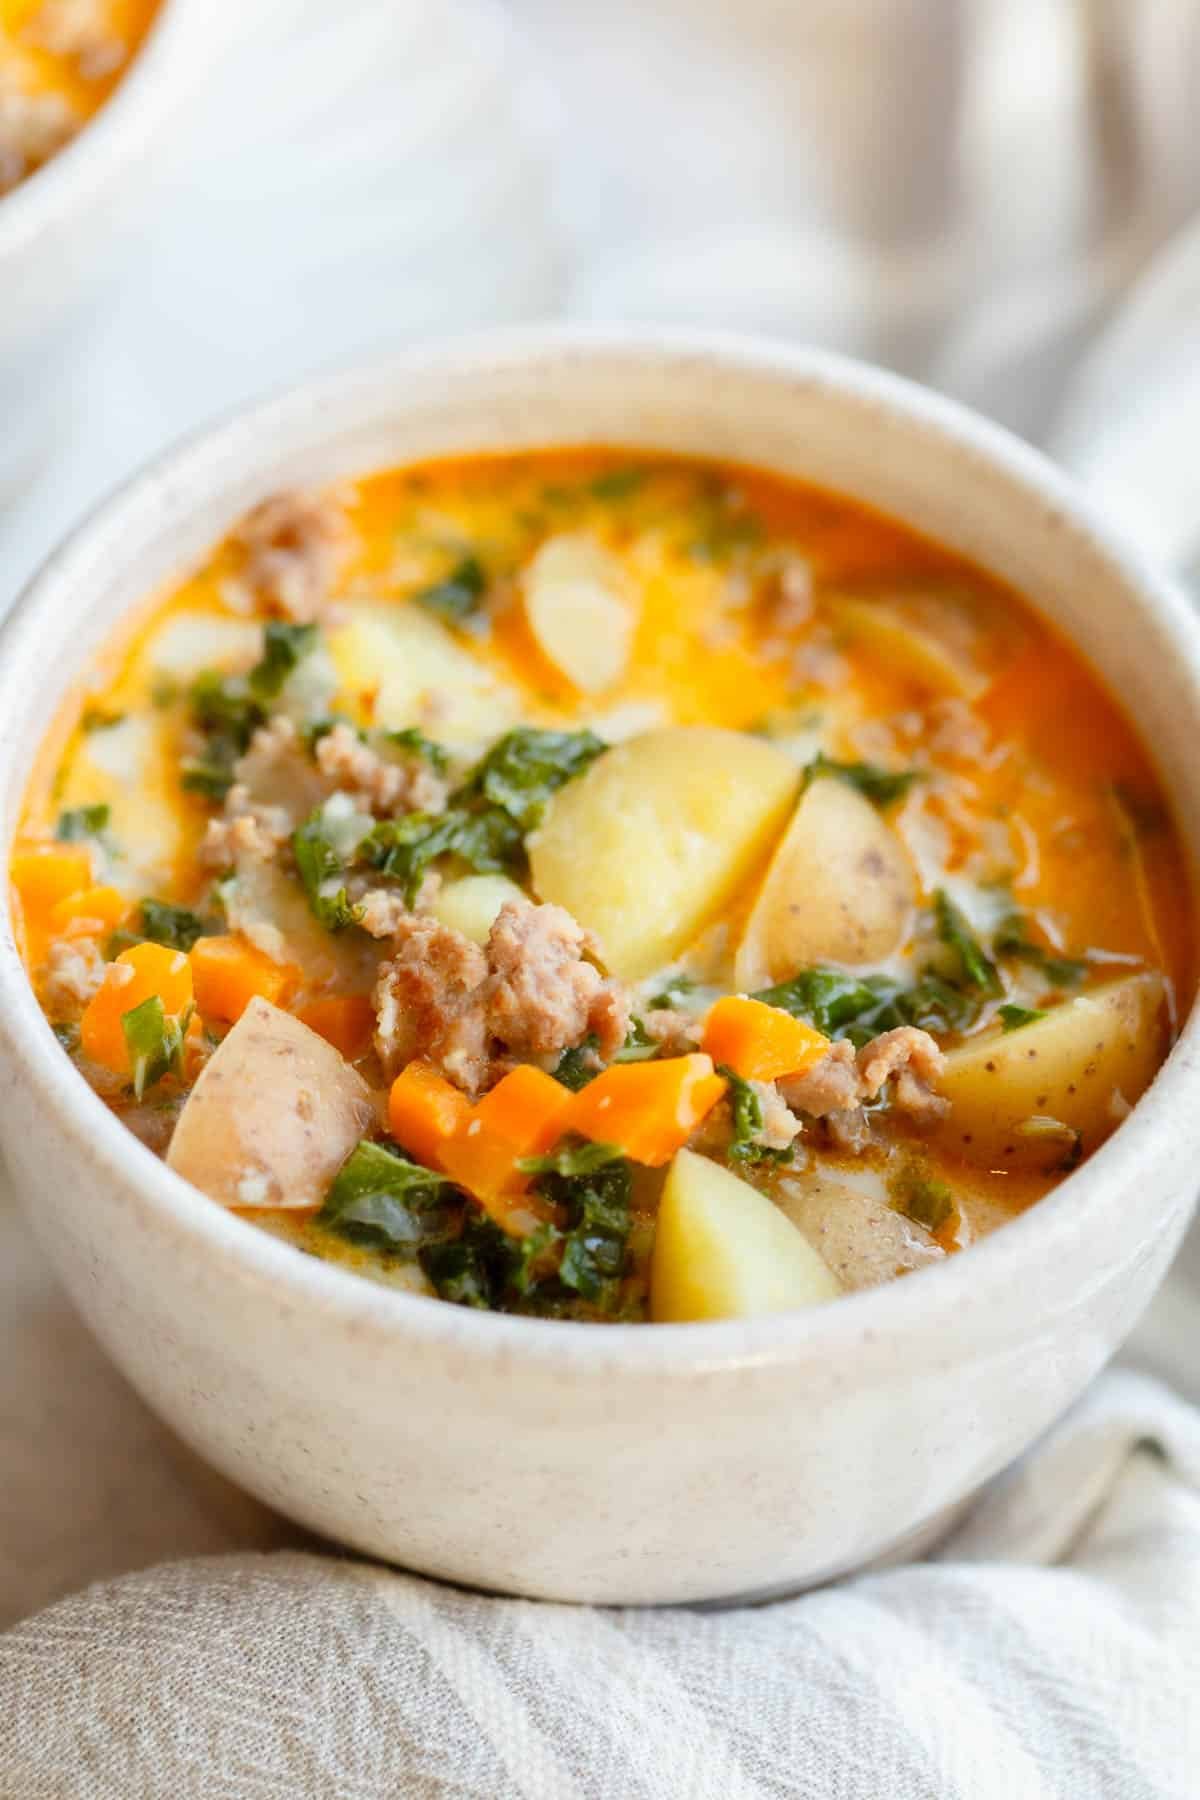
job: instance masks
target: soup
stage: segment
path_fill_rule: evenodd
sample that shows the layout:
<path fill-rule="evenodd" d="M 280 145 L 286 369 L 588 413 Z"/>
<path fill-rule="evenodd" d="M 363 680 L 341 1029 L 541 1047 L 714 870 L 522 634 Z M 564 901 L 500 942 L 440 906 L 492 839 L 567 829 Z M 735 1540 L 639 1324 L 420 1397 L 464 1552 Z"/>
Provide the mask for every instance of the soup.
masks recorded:
<path fill-rule="evenodd" d="M 434 463 L 261 503 L 172 593 L 154 599 L 55 723 L 33 777 L 10 875 L 24 956 L 44 1011 L 80 1074 L 139 1138 L 217 1203 L 367 1278 L 487 1309 L 598 1321 L 742 1316 L 819 1303 L 955 1255 L 1045 1194 L 1113 1131 L 1155 1075 L 1193 988 L 1191 910 L 1183 856 L 1149 758 L 1086 664 L 1002 584 L 855 502 L 759 472 L 676 458 L 565 450 Z"/>
<path fill-rule="evenodd" d="M 0 0 L 0 197 L 43 165 L 76 136 L 113 90 L 145 36 L 157 10 L 157 0 Z"/>

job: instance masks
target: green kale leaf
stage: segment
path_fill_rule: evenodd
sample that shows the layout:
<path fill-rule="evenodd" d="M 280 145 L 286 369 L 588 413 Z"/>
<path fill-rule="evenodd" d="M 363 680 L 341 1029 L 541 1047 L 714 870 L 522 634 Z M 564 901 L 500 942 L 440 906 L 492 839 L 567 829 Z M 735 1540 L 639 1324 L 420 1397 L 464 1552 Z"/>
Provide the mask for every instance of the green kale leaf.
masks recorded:
<path fill-rule="evenodd" d="M 268 702 L 277 697 L 296 665 L 317 645 L 319 634 L 316 626 L 270 622 L 264 627 L 263 654 L 246 676 L 224 676 L 209 670 L 197 676 L 190 689 L 191 720 L 207 741 L 204 755 L 181 762 L 182 787 L 212 800 L 221 800 L 232 784 L 234 764 L 248 748 L 254 732 L 268 720 Z"/>
<path fill-rule="evenodd" d="M 461 559 L 446 578 L 428 586 L 413 595 L 413 600 L 430 612 L 451 624 L 461 624 L 480 610 L 487 586 L 487 577 L 479 559 L 472 553 Z"/>
<path fill-rule="evenodd" d="M 934 895 L 935 919 L 939 938 L 955 955 L 959 965 L 962 983 L 985 997 L 998 998 L 1003 994 L 1003 986 L 994 963 L 987 956 L 964 916 L 943 890 L 939 888 Z"/>
<path fill-rule="evenodd" d="M 365 1138 L 352 1152 L 333 1181 L 318 1217 L 318 1223 L 350 1240 L 388 1250 L 410 1260 L 429 1245 L 449 1243 L 460 1229 L 464 1197 L 445 1178 L 408 1160 L 401 1152 Z"/>
<path fill-rule="evenodd" d="M 900 800 L 920 777 L 920 770 L 892 771 L 864 762 L 839 762 L 819 753 L 804 769 L 802 792 L 806 790 L 813 780 L 823 776 L 837 778 L 853 787 L 873 804 L 882 810 Z"/>
<path fill-rule="evenodd" d="M 998 1009 L 998 1015 L 1004 1032 L 1007 1033 L 1038 1021 L 1046 1016 L 1045 1009 L 1030 1009 L 1014 1004 L 1005 1004 Z"/>
<path fill-rule="evenodd" d="M 137 915 L 138 934 L 141 938 L 187 953 L 201 937 L 220 933 L 221 927 L 217 921 L 204 919 L 189 909 L 168 902 L 147 898 L 141 902 Z"/>
<path fill-rule="evenodd" d="M 718 1065 L 717 1072 L 729 1082 L 733 1129 L 733 1134 L 726 1152 L 727 1160 L 741 1163 L 791 1163 L 794 1154 L 791 1146 L 772 1148 L 758 1141 L 764 1122 L 761 1100 L 752 1084 L 726 1065 Z"/>
<path fill-rule="evenodd" d="M 59 814 L 55 829 L 55 836 L 59 841 L 76 842 L 98 839 L 110 823 L 111 810 L 108 804 L 100 803 L 64 810 Z"/>
<path fill-rule="evenodd" d="M 589 1175 L 622 1158 L 623 1152 L 619 1146 L 584 1140 L 567 1140 L 549 1154 L 519 1159 L 516 1166 L 524 1173 L 542 1175 L 552 1174 L 566 1178 Z"/>
<path fill-rule="evenodd" d="M 456 802 L 481 799 L 502 810 L 525 835 L 540 823 L 551 795 L 568 781 L 581 774 L 608 746 L 590 731 L 564 732 L 519 727 L 504 735 L 487 753 L 454 797 Z"/>
<path fill-rule="evenodd" d="M 1087 974 L 1088 964 L 1081 959 L 1060 956 L 1034 941 L 1029 934 L 1030 928 L 1028 919 L 1020 913 L 1012 913 L 1000 923 L 993 940 L 993 954 L 999 957 L 1024 961 L 1040 969 L 1048 984 L 1056 989 L 1077 987 Z"/>
<path fill-rule="evenodd" d="M 189 1007 L 179 1018 L 167 1017 L 159 995 L 152 995 L 122 1016 L 122 1027 L 129 1055 L 133 1092 L 139 1102 L 146 1091 L 169 1073 L 181 1074 L 185 1033 L 193 1010 Z"/>
<path fill-rule="evenodd" d="M 931 1233 L 937 1232 L 955 1212 L 956 1204 L 952 1191 L 945 1183 L 934 1178 L 917 1163 L 907 1163 L 888 1185 L 896 1208 Z"/>
<path fill-rule="evenodd" d="M 357 912 L 348 899 L 343 859 L 331 841 L 323 807 L 319 807 L 292 834 L 291 844 L 296 864 L 311 910 L 320 923 L 332 932 L 337 932 L 356 922 Z"/>
<path fill-rule="evenodd" d="M 552 1072 L 554 1078 L 571 1091 L 579 1091 L 600 1073 L 602 1067 L 595 1054 L 599 1042 L 592 1033 L 578 1046 L 564 1051 Z"/>

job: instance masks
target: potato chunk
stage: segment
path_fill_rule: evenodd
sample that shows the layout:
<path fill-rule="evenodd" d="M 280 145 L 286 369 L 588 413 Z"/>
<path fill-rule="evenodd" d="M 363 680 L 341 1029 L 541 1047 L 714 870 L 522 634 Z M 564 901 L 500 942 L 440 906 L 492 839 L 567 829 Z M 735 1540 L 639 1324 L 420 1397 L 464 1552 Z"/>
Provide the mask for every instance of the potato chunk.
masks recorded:
<path fill-rule="evenodd" d="M 436 894 L 431 910 L 439 923 L 459 932 L 481 947 L 486 943 L 496 917 L 507 901 L 524 899 L 523 890 L 506 876 L 495 874 L 468 875 L 445 883 Z"/>
<path fill-rule="evenodd" d="M 758 1316 L 817 1304 L 837 1296 L 842 1290 L 829 1268 L 800 1232 L 771 1201 L 720 1165 L 685 1149 L 677 1152 L 664 1188 L 659 1211 L 651 1275 L 650 1310 L 654 1322 L 676 1322 Z"/>
<path fill-rule="evenodd" d="M 739 988 L 748 991 L 790 978 L 802 967 L 825 960 L 853 966 L 879 962 L 897 949 L 908 930 L 914 899 L 914 875 L 905 850 L 874 806 L 847 783 L 831 776 L 812 780 L 771 863 L 746 926 L 737 955 L 735 974 Z"/>
<path fill-rule="evenodd" d="M 523 600 L 527 622 L 543 654 L 575 687 L 587 693 L 597 693 L 612 685 L 626 670 L 637 620 L 620 560 L 597 540 L 582 533 L 553 536 L 542 543 L 524 575 Z"/>
<path fill-rule="evenodd" d="M 541 829 L 529 840 L 534 884 L 542 899 L 561 903 L 596 939 L 609 970 L 625 979 L 638 979 L 671 960 L 753 872 L 782 826 L 796 795 L 800 775 L 790 759 L 761 739 L 719 728 L 681 727 L 649 732 L 611 748 L 553 798 Z"/>
<path fill-rule="evenodd" d="M 1088 1152 L 1107 1137 L 1151 1082 L 1165 1049 L 1164 986 L 1158 973 L 1134 975 L 1096 988 L 1052 1009 L 1043 1019 L 1005 1034 L 990 1035 L 949 1053 L 939 1089 L 952 1104 L 943 1131 L 956 1150 L 970 1160 L 996 1166 L 1042 1164 L 1071 1150 L 1071 1133 L 1079 1132 L 1083 1151 Z M 1056 1141 L 1052 1130 L 1032 1121 L 1056 1121 L 1065 1128 Z"/>
<path fill-rule="evenodd" d="M 977 698 L 988 682 L 962 658 L 933 636 L 895 614 L 887 605 L 868 601 L 846 600 L 833 603 L 832 614 L 838 634 L 852 646 L 860 646 L 930 693 L 968 699 Z"/>
<path fill-rule="evenodd" d="M 377 1123 L 376 1110 L 366 1084 L 333 1047 L 297 1019 L 256 997 L 208 1061 L 181 1112 L 167 1155 L 168 1165 L 212 1198 L 232 1208 L 317 1208 L 337 1171 L 359 1139 Z"/>
<path fill-rule="evenodd" d="M 518 721 L 519 705 L 515 693 L 490 673 L 484 664 L 458 643 L 451 632 L 414 602 L 368 602 L 351 608 L 347 622 L 329 634 L 329 649 L 345 701 L 357 712 L 369 703 L 372 722 L 390 728 L 424 726 L 448 744 L 472 746 L 498 736 Z"/>

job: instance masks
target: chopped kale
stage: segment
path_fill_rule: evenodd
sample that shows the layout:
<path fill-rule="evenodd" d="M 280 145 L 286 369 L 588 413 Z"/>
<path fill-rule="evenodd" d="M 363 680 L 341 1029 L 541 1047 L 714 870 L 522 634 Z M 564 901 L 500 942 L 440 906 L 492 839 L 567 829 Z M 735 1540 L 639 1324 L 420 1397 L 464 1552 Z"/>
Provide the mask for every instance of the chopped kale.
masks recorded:
<path fill-rule="evenodd" d="M 790 1162 L 793 1157 L 792 1146 L 771 1148 L 760 1141 L 764 1120 L 761 1101 L 752 1084 L 726 1065 L 718 1065 L 717 1072 L 729 1082 L 733 1128 L 733 1134 L 725 1155 L 729 1161 L 748 1163 L 771 1162 Z"/>
<path fill-rule="evenodd" d="M 622 1158 L 623 1152 L 619 1146 L 584 1140 L 567 1140 L 549 1154 L 519 1159 L 516 1166 L 524 1173 L 542 1175 L 552 1174 L 564 1177 L 587 1176 Z"/>
<path fill-rule="evenodd" d="M 850 785 L 880 809 L 888 807 L 903 797 L 920 777 L 920 770 L 890 771 L 866 762 L 839 762 L 819 753 L 804 769 L 804 788 L 821 776 L 837 778 Z"/>
<path fill-rule="evenodd" d="M 502 810 L 525 834 L 539 824 L 552 793 L 586 769 L 607 746 L 590 731 L 562 732 L 523 727 L 508 732 L 491 748 L 454 797 L 456 802 L 483 800 Z"/>
<path fill-rule="evenodd" d="M 998 1015 L 1004 1032 L 1007 1033 L 1038 1021 L 1046 1016 L 1045 1009 L 1030 1009 L 1014 1004 L 1005 1004 L 999 1008 Z"/>
<path fill-rule="evenodd" d="M 168 902 L 152 899 L 146 899 L 141 902 L 136 918 L 141 938 L 188 953 L 202 936 L 219 934 L 221 928 L 218 922 L 204 919 L 189 909 Z"/>
<path fill-rule="evenodd" d="M 950 1188 L 943 1182 L 932 1177 L 916 1163 L 906 1163 L 889 1185 L 892 1198 L 898 1210 L 931 1233 L 936 1233 L 950 1218 L 956 1210 L 955 1198 Z"/>
<path fill-rule="evenodd" d="M 987 997 L 998 998 L 1003 992 L 1003 986 L 995 966 L 987 956 L 964 916 L 943 890 L 939 888 L 934 897 L 936 926 L 939 938 L 956 956 L 964 985 Z"/>
<path fill-rule="evenodd" d="M 630 1164 L 619 1154 L 608 1154 L 602 1166 L 583 1168 L 585 1146 L 576 1152 L 564 1148 L 553 1161 L 562 1161 L 564 1169 L 550 1168 L 539 1176 L 537 1191 L 555 1207 L 560 1224 L 545 1224 L 523 1240 L 508 1235 L 468 1203 L 459 1237 L 420 1251 L 421 1266 L 440 1297 L 473 1307 L 557 1317 L 612 1317 L 621 1305 L 621 1282 L 627 1260 L 632 1184 Z"/>
<path fill-rule="evenodd" d="M 445 773 L 449 763 L 449 755 L 444 747 L 426 736 L 416 726 L 402 729 L 388 730 L 382 734 L 384 742 L 388 744 L 422 758 L 438 773 Z"/>
<path fill-rule="evenodd" d="M 753 997 L 762 1002 L 779 1008 L 811 1024 L 828 1036 L 840 1036 L 850 1026 L 881 1004 L 880 978 L 859 978 L 838 969 L 818 965 L 802 970 L 789 981 L 757 992 Z"/>
<path fill-rule="evenodd" d="M 445 816 L 453 821 L 452 837 L 447 849 L 478 872 L 522 874 L 525 867 L 524 833 L 503 809 L 486 807 L 474 812 L 453 809 Z"/>
<path fill-rule="evenodd" d="M 980 996 L 953 985 L 932 972 L 927 972 L 909 987 L 882 977 L 867 977 L 867 984 L 875 989 L 879 997 L 878 1006 L 841 1033 L 859 1046 L 881 1032 L 904 1026 L 913 1026 L 936 1035 L 966 1031 L 976 1022 L 980 1011 Z"/>
<path fill-rule="evenodd" d="M 55 828 L 55 836 L 59 841 L 76 842 L 98 838 L 109 825 L 111 810 L 107 804 L 99 803 L 65 810 L 60 813 Z"/>
<path fill-rule="evenodd" d="M 352 1241 L 386 1249 L 411 1260 L 426 1246 L 446 1243 L 456 1236 L 461 1221 L 462 1197 L 445 1178 L 409 1160 L 401 1152 L 370 1140 L 362 1140 L 344 1163 L 330 1187 L 317 1221 Z"/>
<path fill-rule="evenodd" d="M 599 474 L 590 481 L 587 489 L 593 497 L 603 500 L 620 500 L 628 497 L 643 487 L 649 475 L 649 469 L 635 465 L 615 467 Z"/>
<path fill-rule="evenodd" d="M 313 756 L 320 741 L 331 733 L 339 723 L 356 732 L 360 739 L 365 739 L 365 734 L 345 715 L 333 713 L 310 720 L 299 728 L 299 739 L 309 756 Z"/>
<path fill-rule="evenodd" d="M 631 1022 L 624 1043 L 616 1053 L 613 1060 L 618 1063 L 639 1062 L 656 1058 L 660 1051 L 660 1044 L 648 1035 L 641 1021 L 635 1017 Z"/>
<path fill-rule="evenodd" d="M 133 1092 L 139 1102 L 146 1091 L 169 1073 L 181 1073 L 184 1039 L 192 1008 L 178 1018 L 167 1017 L 159 995 L 152 995 L 122 1016 L 122 1027 L 129 1055 Z"/>
<path fill-rule="evenodd" d="M 57 1041 L 67 1054 L 73 1056 L 80 1046 L 80 1029 L 78 1023 L 66 1022 L 57 1022 L 52 1025 L 52 1030 Z"/>
<path fill-rule="evenodd" d="M 299 624 L 271 621 L 264 626 L 264 646 L 262 658 L 249 673 L 247 680 L 251 693 L 261 702 L 277 698 L 288 678 L 301 660 L 315 649 L 319 640 L 318 627 L 314 624 Z"/>
<path fill-rule="evenodd" d="M 632 1175 L 630 1163 L 622 1157 L 588 1173 L 573 1175 L 545 1174 L 538 1183 L 539 1192 L 564 1212 L 566 1223 L 560 1239 L 562 1252 L 556 1280 L 598 1310 L 611 1311 L 619 1304 L 619 1283 L 625 1268 L 628 1238 L 631 1226 Z"/>
<path fill-rule="evenodd" d="M 790 981 L 755 993 L 754 998 L 778 1007 L 810 1023 L 830 1037 L 844 1037 L 859 1046 L 881 1032 L 909 1024 L 937 1035 L 967 1030 L 979 1016 L 980 996 L 957 987 L 929 971 L 908 986 L 884 975 L 857 977 L 835 968 L 816 966 L 802 971 Z"/>
<path fill-rule="evenodd" d="M 487 577 L 479 559 L 472 553 L 461 559 L 446 578 L 420 590 L 412 596 L 416 603 L 451 624 L 461 624 L 479 610 L 487 587 Z"/>
<path fill-rule="evenodd" d="M 193 792 L 214 802 L 223 800 L 233 783 L 233 763 L 240 752 L 236 752 L 226 759 L 223 755 L 219 758 L 187 758 L 180 760 L 181 785 L 186 791 Z"/>
<path fill-rule="evenodd" d="M 590 1034 L 579 1046 L 564 1051 L 552 1072 L 554 1078 L 571 1091 L 579 1091 L 599 1073 L 601 1066 L 595 1054 L 598 1041 L 594 1035 Z"/>
<path fill-rule="evenodd" d="M 427 868 L 441 856 L 454 855 L 482 873 L 505 872 L 523 867 L 524 849 L 521 831 L 505 813 L 490 807 L 474 812 L 454 806 L 443 814 L 413 813 L 377 824 L 362 844 L 360 855 L 380 872 L 403 883 L 407 902 L 413 903 Z"/>
<path fill-rule="evenodd" d="M 678 1009 L 682 1000 L 696 989 L 698 984 L 695 979 L 685 974 L 680 973 L 670 976 L 661 990 L 648 1000 L 649 1009 L 660 1009 L 673 1010 Z"/>
<path fill-rule="evenodd" d="M 269 622 L 264 628 L 264 651 L 258 663 L 244 676 L 224 676 L 210 670 L 201 673 L 190 686 L 191 721 L 207 740 L 206 753 L 181 763 L 182 787 L 213 800 L 221 800 L 232 784 L 234 764 L 248 748 L 254 732 L 268 720 L 268 702 L 277 697 L 297 664 L 318 642 L 317 626 Z"/>
<path fill-rule="evenodd" d="M 510 1276 L 529 1278 L 530 1249 L 509 1236 L 473 1206 L 468 1206 L 459 1236 L 423 1247 L 418 1254 L 422 1269 L 440 1299 L 481 1310 L 503 1310 L 510 1286 Z"/>
<path fill-rule="evenodd" d="M 1013 913 L 1002 921 L 993 939 L 993 955 L 1024 961 L 1040 969 L 1049 986 L 1056 988 L 1076 987 L 1086 976 L 1088 965 L 1083 959 L 1060 956 L 1034 941 L 1029 934 L 1029 921 L 1021 913 Z"/>
<path fill-rule="evenodd" d="M 342 857 L 331 840 L 323 806 L 318 808 L 292 833 L 291 844 L 296 864 L 311 910 L 320 923 L 332 932 L 340 931 L 356 921 L 357 913 L 349 901 L 345 881 L 345 867 Z"/>

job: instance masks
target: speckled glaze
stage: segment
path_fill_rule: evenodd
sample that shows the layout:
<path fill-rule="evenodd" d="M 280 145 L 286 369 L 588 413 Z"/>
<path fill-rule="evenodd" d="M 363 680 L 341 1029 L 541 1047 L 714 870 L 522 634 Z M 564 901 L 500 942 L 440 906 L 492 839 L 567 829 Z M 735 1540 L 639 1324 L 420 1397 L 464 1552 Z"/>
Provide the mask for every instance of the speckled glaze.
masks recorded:
<path fill-rule="evenodd" d="M 111 1117 L 60 1053 L 27 985 L 5 918 L 0 950 L 0 1091 L 5 1149 L 40 1237 L 92 1329 L 147 1401 L 203 1456 L 285 1514 L 361 1550 L 464 1583 L 563 1600 L 643 1603 L 712 1600 L 791 1589 L 926 1541 L 955 1507 L 1027 1445 L 1080 1391 L 1137 1320 L 1170 1261 L 1190 1212 L 1200 1141 L 1200 1031 L 1194 1017 L 1154 1086 L 1107 1145 L 1043 1203 L 966 1254 L 885 1288 L 804 1313 L 742 1323 L 602 1328 L 484 1315 L 378 1288 L 301 1254 L 229 1215 L 171 1174 Z M 593 441 L 744 459 L 839 488 L 896 515 L 1011 579 L 1080 643 L 1143 724 L 1194 860 L 1200 850 L 1200 630 L 1171 586 L 1120 546 L 1071 485 L 1032 451 L 952 405 L 888 376 L 823 354 L 727 339 L 534 331 L 425 350 L 308 385 L 183 446 L 138 478 L 86 524 L 38 577 L 0 641 L 0 787 L 8 842 L 36 741 L 56 702 L 125 609 L 203 550 L 241 510 L 272 489 L 441 453 Z"/>
<path fill-rule="evenodd" d="M 144 226 L 170 166 L 171 123 L 197 77 L 198 38 L 182 53 L 181 36 L 198 21 L 205 0 L 163 0 L 151 31 L 113 93 L 72 143 L 0 200 L 0 502 L 33 473 L 62 424 L 106 291 L 113 285 L 134 234 Z"/>

